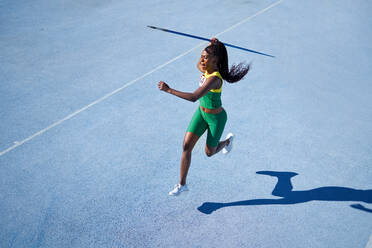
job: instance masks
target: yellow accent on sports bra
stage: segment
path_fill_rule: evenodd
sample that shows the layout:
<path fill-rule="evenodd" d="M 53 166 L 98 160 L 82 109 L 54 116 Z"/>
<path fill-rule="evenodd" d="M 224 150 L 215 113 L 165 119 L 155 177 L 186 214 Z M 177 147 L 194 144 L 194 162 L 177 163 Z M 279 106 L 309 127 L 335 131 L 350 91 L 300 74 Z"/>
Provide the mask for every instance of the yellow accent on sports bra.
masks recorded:
<path fill-rule="evenodd" d="M 220 93 L 222 92 L 223 80 L 222 76 L 221 75 L 217 70 L 216 72 L 214 72 L 210 74 L 209 75 L 206 71 L 204 74 L 204 76 L 206 79 L 212 76 L 216 76 L 220 78 L 222 82 L 221 87 L 218 89 L 211 89 L 210 92 L 216 93 Z"/>

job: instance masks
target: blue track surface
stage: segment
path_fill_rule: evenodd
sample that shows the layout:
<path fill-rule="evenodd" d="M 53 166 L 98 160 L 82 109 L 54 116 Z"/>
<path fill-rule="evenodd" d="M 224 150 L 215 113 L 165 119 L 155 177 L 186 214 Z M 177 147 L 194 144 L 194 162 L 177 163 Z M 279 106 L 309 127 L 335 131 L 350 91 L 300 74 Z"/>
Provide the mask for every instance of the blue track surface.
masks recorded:
<path fill-rule="evenodd" d="M 231 1 L 124 1 L 112 0 L 18 1 L 2 0 L 0 7 L 0 247 L 307 247 L 342 247 L 365 248 L 372 244 L 372 89 L 370 77 L 372 65 L 372 2 L 362 0 L 320 1 L 293 0 Z M 275 59 L 234 49 L 228 48 L 230 64 L 242 61 L 253 62 L 253 67 L 246 79 L 234 85 L 224 85 L 222 101 L 228 115 L 224 136 L 230 131 L 236 135 L 233 152 L 225 156 L 218 154 L 208 159 L 204 153 L 205 136 L 201 138 L 194 150 L 188 181 L 190 191 L 178 197 L 171 197 L 167 194 L 178 181 L 183 135 L 197 105 L 161 92 L 157 89 L 157 82 L 163 80 L 176 89 L 189 92 L 196 89 L 200 75 L 196 63 L 206 43 L 149 29 L 148 24 L 205 37 L 217 36 L 222 41 L 274 55 Z"/>

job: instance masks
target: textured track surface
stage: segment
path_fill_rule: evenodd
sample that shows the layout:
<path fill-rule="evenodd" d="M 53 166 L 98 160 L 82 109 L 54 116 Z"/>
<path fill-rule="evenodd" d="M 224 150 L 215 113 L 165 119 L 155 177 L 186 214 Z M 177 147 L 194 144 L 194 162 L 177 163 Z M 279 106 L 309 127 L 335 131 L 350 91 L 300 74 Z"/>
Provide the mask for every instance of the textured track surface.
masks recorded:
<path fill-rule="evenodd" d="M 372 233 L 372 88 L 370 77 L 372 62 L 371 2 L 365 1 L 304 1 L 209 1 L 105 1 L 5 1 L 0 2 L 0 213 L 0 247 L 302 247 L 346 247 L 365 248 Z M 227 156 L 220 154 L 208 159 L 204 153 L 205 137 L 201 138 L 194 151 L 188 181 L 190 191 L 178 197 L 168 197 L 168 192 L 178 180 L 183 136 L 197 103 L 193 104 L 157 90 L 157 81 L 164 80 L 177 90 L 192 91 L 197 87 L 200 74 L 195 66 L 203 46 L 200 41 L 148 29 L 147 24 L 197 35 L 210 37 L 223 32 L 218 38 L 223 41 L 274 55 L 274 59 L 228 48 L 230 64 L 253 60 L 253 67 L 246 79 L 234 85 L 224 85 L 223 104 L 228 114 L 225 134 L 232 132 L 236 135 L 233 152 Z M 248 18 L 243 24 L 233 27 Z"/>

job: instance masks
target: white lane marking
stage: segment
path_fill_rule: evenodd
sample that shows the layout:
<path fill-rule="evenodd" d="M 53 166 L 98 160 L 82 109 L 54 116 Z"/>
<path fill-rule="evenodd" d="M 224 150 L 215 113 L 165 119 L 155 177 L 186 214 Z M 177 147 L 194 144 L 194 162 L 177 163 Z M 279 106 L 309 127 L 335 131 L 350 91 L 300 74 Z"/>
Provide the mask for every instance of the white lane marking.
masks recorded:
<path fill-rule="evenodd" d="M 372 248 L 372 233 L 371 236 L 370 235 L 369 240 L 365 248 Z"/>
<path fill-rule="evenodd" d="M 124 89 L 133 84 L 139 80 L 164 67 L 167 65 L 180 58 L 204 44 L 204 41 L 197 46 L 183 53 L 178 56 L 159 66 L 152 70 L 133 80 L 127 83 L 121 87 L 107 94 L 91 103 L 60 120 L 41 130 L 25 139 L 21 141 L 15 141 L 13 146 L 12 146 L 1 152 L 0 151 L 0 156 L 4 155 L 5 154 L 23 144 L 34 138 L 55 127 L 59 125 L 65 121 L 70 119 L 75 116 L 91 107 L 101 102 L 111 96 Z"/>
<path fill-rule="evenodd" d="M 279 4 L 284 0 L 280 0 L 263 9 L 251 16 L 233 25 L 227 29 L 217 34 L 216 37 L 221 35 L 229 31 L 230 31 L 238 26 L 239 26 L 244 23 L 263 13 Z"/>
<path fill-rule="evenodd" d="M 0 156 L 1 156 L 20 146 L 38 136 L 55 127 L 72 118 L 80 113 L 110 97 L 138 81 L 171 63 L 184 56 L 206 43 L 207 42 L 201 42 L 196 46 L 187 51 L 168 61 L 152 70 L 133 80 L 125 84 L 121 87 L 109 93 L 89 104 L 76 111 L 62 119 L 55 122 L 49 126 L 41 130 L 21 141 L 16 142 L 11 146 L 5 150 L 0 152 Z M 217 37 L 233 29 L 259 15 L 274 7 L 284 0 L 280 0 L 263 9 L 251 16 L 233 25 L 227 29 L 213 36 Z"/>

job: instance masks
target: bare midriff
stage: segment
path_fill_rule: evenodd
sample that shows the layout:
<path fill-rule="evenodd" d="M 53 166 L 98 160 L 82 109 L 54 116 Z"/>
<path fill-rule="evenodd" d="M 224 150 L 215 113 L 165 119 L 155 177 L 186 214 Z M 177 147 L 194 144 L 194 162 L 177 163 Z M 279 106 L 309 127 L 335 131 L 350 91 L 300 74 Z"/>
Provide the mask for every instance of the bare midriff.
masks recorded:
<path fill-rule="evenodd" d="M 218 108 L 214 109 L 210 109 L 200 106 L 201 110 L 206 113 L 211 114 L 217 114 L 221 112 L 222 112 L 223 109 L 222 106 Z"/>

